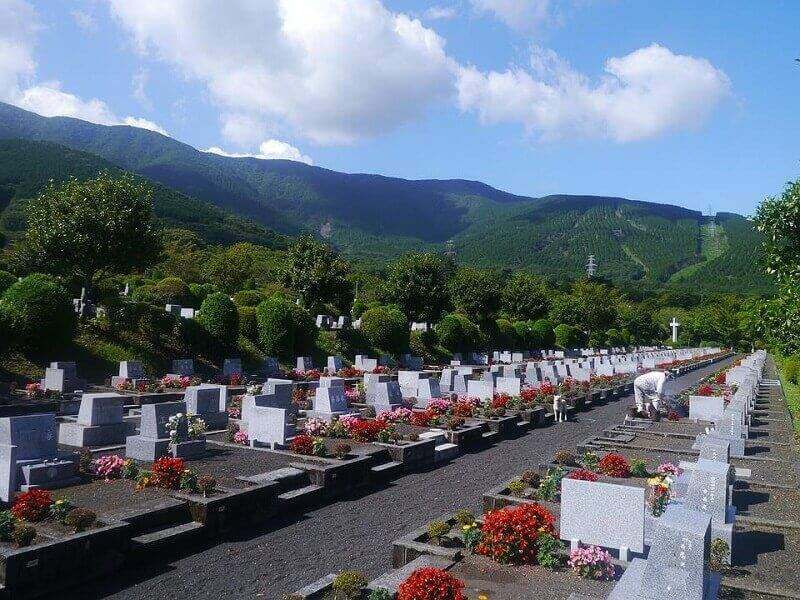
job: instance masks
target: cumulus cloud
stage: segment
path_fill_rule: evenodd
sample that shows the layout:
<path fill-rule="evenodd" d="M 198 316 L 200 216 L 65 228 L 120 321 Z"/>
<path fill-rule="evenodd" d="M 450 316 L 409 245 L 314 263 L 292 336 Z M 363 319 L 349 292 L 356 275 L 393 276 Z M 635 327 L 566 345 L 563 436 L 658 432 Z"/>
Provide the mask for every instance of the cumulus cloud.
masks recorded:
<path fill-rule="evenodd" d="M 247 157 L 262 159 L 281 159 L 302 162 L 310 165 L 314 164 L 312 159 L 308 156 L 303 154 L 299 149 L 286 142 L 275 139 L 269 139 L 260 144 L 258 153 L 235 153 L 227 152 L 219 147 L 213 146 L 204 150 L 206 152 L 228 157 L 240 158 Z"/>
<path fill-rule="evenodd" d="M 715 108 L 730 92 L 730 82 L 726 74 L 705 59 L 676 54 L 656 43 L 623 56 L 610 58 L 605 63 L 605 74 L 597 83 L 576 71 L 553 52 L 536 47 L 532 49 L 529 68 L 514 67 L 502 72 L 482 72 L 473 67 L 461 67 L 458 83 L 458 104 L 463 111 L 476 113 L 482 123 L 520 123 L 531 134 L 546 140 L 574 137 L 591 137 L 608 138 L 618 142 L 628 142 L 654 137 L 670 131 L 695 128 L 704 122 Z"/>
<path fill-rule="evenodd" d="M 184 76 L 204 82 L 212 98 L 229 114 L 267 122 L 270 129 L 280 124 L 318 143 L 346 143 L 381 134 L 420 117 L 428 107 L 452 93 L 455 74 L 455 63 L 446 55 L 443 39 L 416 19 L 389 10 L 378 0 L 230 0 L 222 4 L 213 0 L 136 1 L 110 0 L 113 16 L 131 33 L 140 51 L 155 56 L 175 66 Z"/>
<path fill-rule="evenodd" d="M 453 6 L 434 5 L 425 10 L 423 14 L 423 18 L 429 20 L 449 20 L 458 16 L 458 10 Z"/>
<path fill-rule="evenodd" d="M 97 24 L 93 15 L 86 11 L 76 9 L 71 12 L 71 16 L 80 29 L 87 33 L 94 33 L 97 29 Z"/>
<path fill-rule="evenodd" d="M 107 125 L 123 124 L 150 129 L 164 133 L 162 128 L 150 121 L 133 117 L 121 118 L 115 115 L 105 102 L 97 98 L 85 99 L 63 90 L 60 81 L 35 82 L 36 64 L 33 57 L 36 36 L 41 28 L 36 12 L 30 4 L 21 0 L 0 0 L 0 100 L 7 102 L 44 116 L 67 116 Z"/>
<path fill-rule="evenodd" d="M 168 137 L 168 132 L 160 126 L 152 121 L 143 118 L 139 118 L 128 116 L 123 120 L 122 124 L 134 127 L 151 130 L 159 133 Z"/>
<path fill-rule="evenodd" d="M 554 2 L 550 0 L 470 0 L 474 9 L 480 13 L 489 13 L 513 29 L 526 30 L 534 29 L 544 23 L 556 19 Z"/>

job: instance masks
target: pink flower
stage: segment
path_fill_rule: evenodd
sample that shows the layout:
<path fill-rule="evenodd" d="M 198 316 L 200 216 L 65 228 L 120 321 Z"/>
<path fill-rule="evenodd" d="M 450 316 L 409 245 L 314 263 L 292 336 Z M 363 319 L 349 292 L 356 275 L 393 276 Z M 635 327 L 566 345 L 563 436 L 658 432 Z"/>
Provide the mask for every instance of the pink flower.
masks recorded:
<path fill-rule="evenodd" d="M 657 472 L 661 474 L 666 475 L 676 476 L 680 475 L 683 471 L 680 467 L 671 462 L 667 462 L 662 464 L 657 468 Z"/>
<path fill-rule="evenodd" d="M 242 431 L 238 431 L 234 434 L 233 439 L 234 443 L 244 445 L 248 445 L 249 441 L 248 435 Z"/>

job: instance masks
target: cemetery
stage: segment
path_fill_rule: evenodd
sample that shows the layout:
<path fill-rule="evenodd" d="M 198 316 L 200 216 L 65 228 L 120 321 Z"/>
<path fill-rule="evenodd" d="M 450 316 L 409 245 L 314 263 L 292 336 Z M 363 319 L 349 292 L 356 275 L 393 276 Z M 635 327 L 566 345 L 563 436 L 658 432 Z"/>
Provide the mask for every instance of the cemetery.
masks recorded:
<path fill-rule="evenodd" d="M 0 553 L 7 558 L 0 568 L 4 591 L 36 596 L 110 571 L 133 560 L 146 560 L 151 553 L 215 538 L 244 524 L 308 510 L 360 490 L 364 494 L 408 473 L 431 471 L 466 452 L 472 453 L 555 425 L 552 398 L 563 395 L 572 416 L 626 397 L 644 362 L 666 364 L 685 372 L 729 359 L 731 353 L 714 348 L 687 350 L 644 350 L 627 354 L 545 359 L 527 355 L 522 362 L 432 366 L 418 372 L 399 369 L 359 356 L 354 363 L 373 368 L 371 373 L 346 364 L 342 357 L 329 357 L 326 368 L 308 377 L 311 359 L 299 356 L 294 371 L 284 372 L 273 363 L 269 377 L 243 372 L 237 361 L 226 361 L 227 373 L 204 382 L 187 359 L 173 362 L 173 372 L 158 379 L 149 377 L 135 360 L 121 363 L 116 374 L 97 384 L 77 380 L 76 364 L 54 363 L 48 369 L 65 373 L 56 380 L 74 383 L 49 392 L 53 412 L 0 418 L 0 449 L 4 458 L 2 498 L 11 508 L 5 530 L 0 521 Z M 557 528 L 563 519 L 561 480 L 575 465 L 563 463 L 543 466 L 492 491 L 492 507 L 531 505 L 538 498 Z M 642 474 L 623 483 L 643 495 L 647 479 Z M 174 387 L 154 392 L 147 382 L 166 380 Z M 95 561 L 94 552 L 112 546 L 114 551 Z M 620 481 L 603 474 L 603 482 L 619 487 Z M 74 568 L 81 561 L 92 562 L 92 568 Z M 26 390 L 33 404 L 38 390 Z M 471 395 L 478 383 L 486 393 Z M 414 538 L 410 546 L 431 544 Z M 498 358 L 523 358 L 499 352 Z M 541 494 L 542 481 L 552 494 Z M 642 548 L 634 544 L 628 547 L 641 554 Z"/>

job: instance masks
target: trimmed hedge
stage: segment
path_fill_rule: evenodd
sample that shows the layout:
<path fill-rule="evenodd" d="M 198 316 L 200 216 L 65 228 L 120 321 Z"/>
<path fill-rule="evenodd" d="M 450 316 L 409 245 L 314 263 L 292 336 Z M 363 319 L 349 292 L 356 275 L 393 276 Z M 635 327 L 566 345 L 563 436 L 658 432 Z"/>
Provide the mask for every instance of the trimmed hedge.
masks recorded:
<path fill-rule="evenodd" d="M 464 352 L 476 350 L 480 344 L 481 340 L 481 335 L 480 328 L 464 315 L 457 313 L 451 313 L 443 317 L 436 327 L 436 331 L 441 345 L 451 352 Z"/>
<path fill-rule="evenodd" d="M 26 277 L 10 286 L 0 299 L 0 313 L 6 324 L 11 345 L 35 349 L 65 344 L 73 338 L 76 328 L 76 317 L 70 296 L 64 287 L 50 276 L 42 274 L 34 274 Z"/>
<path fill-rule="evenodd" d="M 201 305 L 199 313 L 196 318 L 198 324 L 202 327 L 213 337 L 226 343 L 231 343 L 237 339 L 239 331 L 239 314 L 233 301 L 225 294 L 218 292 L 208 295 Z"/>
<path fill-rule="evenodd" d="M 263 350 L 269 355 L 289 359 L 312 350 L 315 343 L 318 331 L 312 316 L 306 309 L 284 298 L 275 296 L 260 303 L 256 309 L 256 316 L 258 331 L 258 338 Z"/>
<path fill-rule="evenodd" d="M 4 270 L 0 270 L 0 296 L 12 285 L 17 281 L 17 278 L 12 274 Z"/>
<path fill-rule="evenodd" d="M 405 316 L 401 310 L 392 306 L 378 306 L 366 310 L 361 317 L 361 330 L 364 335 L 375 348 L 395 354 L 399 354 L 409 346 L 409 326 Z"/>

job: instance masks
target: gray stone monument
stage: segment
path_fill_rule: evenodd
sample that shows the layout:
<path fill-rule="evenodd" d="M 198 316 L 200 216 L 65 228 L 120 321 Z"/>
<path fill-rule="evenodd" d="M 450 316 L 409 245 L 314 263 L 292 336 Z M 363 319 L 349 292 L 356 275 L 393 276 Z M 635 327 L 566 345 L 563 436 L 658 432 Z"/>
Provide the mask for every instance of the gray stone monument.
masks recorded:
<path fill-rule="evenodd" d="M 274 449 L 285 445 L 295 434 L 295 427 L 288 413 L 285 409 L 263 406 L 254 406 L 251 412 L 248 431 L 249 442 L 252 447 L 266 446 Z"/>
<path fill-rule="evenodd" d="M 243 373 L 241 359 L 237 358 L 233 359 L 225 359 L 223 365 L 223 376 L 242 375 Z"/>
<path fill-rule="evenodd" d="M 223 386 L 202 385 L 187 387 L 184 393 L 184 401 L 186 405 L 186 410 L 189 415 L 198 415 L 205 423 L 208 430 L 221 430 L 227 428 L 229 416 L 226 409 L 226 401 L 227 389 L 223 390 Z"/>
<path fill-rule="evenodd" d="M 321 387 L 317 389 L 313 402 L 313 410 L 306 411 L 307 417 L 321 419 L 329 423 L 342 415 L 352 413 L 348 407 L 347 400 L 344 394 L 344 388 L 340 386 L 332 387 Z"/>
<path fill-rule="evenodd" d="M 343 364 L 342 357 L 338 356 L 327 356 L 327 367 L 329 374 L 333 375 L 343 368 Z"/>
<path fill-rule="evenodd" d="M 202 454 L 205 450 L 205 436 L 192 440 L 188 439 L 188 430 L 185 419 L 179 429 L 176 443 L 172 443 L 167 428 L 167 423 L 171 417 L 180 413 L 186 415 L 186 402 L 165 402 L 154 404 L 147 404 L 142 406 L 141 413 L 140 434 L 126 437 L 126 457 L 138 460 L 151 462 L 170 453 L 175 457 L 188 458 Z"/>
<path fill-rule="evenodd" d="M 64 422 L 59 425 L 58 440 L 60 444 L 77 447 L 85 447 L 121 444 L 125 442 L 126 436 L 130 434 L 132 429 L 132 424 L 123 420 L 123 410 L 125 397 L 116 393 L 83 393 L 76 422 Z"/>
<path fill-rule="evenodd" d="M 311 357 L 306 356 L 296 357 L 296 370 L 301 371 L 307 371 L 313 369 L 313 362 Z"/>
<path fill-rule="evenodd" d="M 179 359 L 172 361 L 172 374 L 180 376 L 190 376 L 194 375 L 194 361 L 191 359 Z"/>
<path fill-rule="evenodd" d="M 47 391 L 55 391 L 61 393 L 70 393 L 85 387 L 86 382 L 78 378 L 76 372 L 76 364 L 73 362 L 51 362 L 50 366 L 45 371 L 45 377 L 41 382 L 42 388 Z"/>

